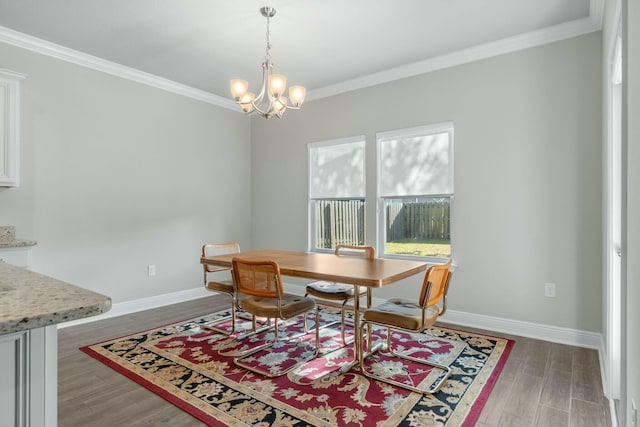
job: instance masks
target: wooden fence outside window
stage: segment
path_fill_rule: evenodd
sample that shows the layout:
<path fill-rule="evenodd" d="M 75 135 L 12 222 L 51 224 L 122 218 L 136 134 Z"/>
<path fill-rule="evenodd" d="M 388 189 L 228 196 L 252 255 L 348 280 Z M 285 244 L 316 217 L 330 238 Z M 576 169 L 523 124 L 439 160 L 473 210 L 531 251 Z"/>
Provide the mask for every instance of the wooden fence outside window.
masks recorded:
<path fill-rule="evenodd" d="M 450 198 L 431 198 L 429 199 L 415 199 L 411 201 L 400 199 L 386 200 L 387 236 L 387 242 L 406 239 L 450 239 Z M 365 239 L 365 203 L 363 199 L 353 200 L 315 200 L 317 227 L 317 248 L 334 248 L 337 244 L 364 245 Z"/>
<path fill-rule="evenodd" d="M 429 199 L 421 199 L 415 202 L 395 199 L 386 202 L 387 234 L 386 242 L 412 238 L 420 240 L 425 239 L 450 239 L 450 199 L 446 198 L 431 198 Z"/>
<path fill-rule="evenodd" d="M 358 245 L 364 245 L 365 235 L 364 199 L 358 199 L 356 200 L 316 200 L 316 207 L 317 231 L 317 248 L 335 248 L 337 244 Z"/>

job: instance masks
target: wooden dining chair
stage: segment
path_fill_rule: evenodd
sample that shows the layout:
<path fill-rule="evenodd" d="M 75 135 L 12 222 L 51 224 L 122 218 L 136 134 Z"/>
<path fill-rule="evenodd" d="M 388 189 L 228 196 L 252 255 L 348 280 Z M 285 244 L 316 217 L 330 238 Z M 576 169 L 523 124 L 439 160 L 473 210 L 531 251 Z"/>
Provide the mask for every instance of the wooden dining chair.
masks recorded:
<path fill-rule="evenodd" d="M 452 369 L 448 366 L 431 362 L 425 359 L 406 355 L 394 350 L 391 341 L 391 330 L 395 329 L 410 332 L 422 332 L 434 324 L 438 318 L 446 312 L 447 296 L 451 274 L 450 270 L 451 264 L 451 259 L 447 264 L 431 266 L 426 272 L 420 294 L 417 299 L 393 298 L 378 306 L 366 310 L 363 315 L 364 323 L 368 330 L 367 339 L 367 349 L 371 349 L 371 324 L 386 327 L 387 331 L 386 347 L 388 352 L 397 357 L 441 369 L 444 373 L 437 382 L 427 389 L 423 389 L 390 379 L 367 371 L 364 362 L 361 367 L 361 372 L 366 376 L 377 380 L 413 391 L 426 394 L 435 393 L 449 376 Z M 362 360 L 372 355 L 362 355 Z"/>
<path fill-rule="evenodd" d="M 268 260 L 251 260 L 235 257 L 232 261 L 232 270 L 237 290 L 243 297 L 240 301 L 241 308 L 255 317 L 265 317 L 274 320 L 274 339 L 233 360 L 235 364 L 260 374 L 270 377 L 283 375 L 304 363 L 316 357 L 319 351 L 319 315 L 316 303 L 313 299 L 285 293 L 279 266 L 277 262 Z M 260 370 L 242 361 L 260 351 L 273 346 L 279 341 L 279 320 L 284 320 L 303 315 L 304 333 L 288 338 L 292 340 L 307 334 L 307 313 L 311 311 L 315 311 L 315 348 L 312 354 L 288 368 L 275 374 L 269 371 Z"/>
<path fill-rule="evenodd" d="M 344 345 L 348 345 L 345 338 L 345 307 L 348 302 L 355 298 L 354 285 L 323 281 L 317 281 L 308 284 L 306 287 L 306 292 L 305 296 L 312 296 L 320 300 L 318 304 L 323 305 L 321 300 L 336 302 L 342 302 L 341 309 L 341 336 Z M 371 260 L 375 259 L 375 248 L 370 246 L 337 245 L 334 252 L 336 256 L 349 256 L 362 257 Z M 371 307 L 371 293 L 369 289 L 361 288 L 359 297 L 367 295 L 367 308 Z M 328 327 L 338 322 L 333 322 L 322 327 Z"/>
<path fill-rule="evenodd" d="M 209 274 L 223 272 L 232 270 L 229 268 L 206 264 L 203 263 L 204 275 L 204 287 L 208 290 L 228 295 L 231 299 L 231 314 L 207 324 L 203 327 L 228 335 L 235 333 L 236 321 L 236 312 L 238 305 L 236 290 L 231 276 L 226 280 L 209 280 Z M 219 244 L 204 244 L 202 247 L 202 256 L 206 257 L 230 254 L 236 254 L 240 252 L 240 247 L 238 243 L 234 242 Z M 232 322 L 230 332 L 215 327 L 216 324 L 229 320 L 230 318 Z"/>

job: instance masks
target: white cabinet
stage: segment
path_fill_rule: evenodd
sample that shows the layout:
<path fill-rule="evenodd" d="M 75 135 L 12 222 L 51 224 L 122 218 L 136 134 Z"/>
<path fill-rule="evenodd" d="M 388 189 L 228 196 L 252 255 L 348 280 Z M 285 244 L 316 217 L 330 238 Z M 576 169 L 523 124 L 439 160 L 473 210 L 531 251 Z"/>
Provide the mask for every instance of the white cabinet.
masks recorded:
<path fill-rule="evenodd" d="M 109 297 L 0 261 L 0 369 L 0 427 L 55 427 L 57 423 L 57 324 L 100 314 L 110 310 L 111 301 Z M 4 235 L 13 238 L 13 229 L 5 227 Z"/>
<path fill-rule="evenodd" d="M 55 427 L 57 423 L 57 333 L 56 325 L 44 327 L 0 336 L 0 398 L 0 427 Z"/>
<path fill-rule="evenodd" d="M 0 186 L 9 187 L 14 187 L 19 185 L 19 164 L 20 140 L 19 136 L 20 126 L 20 82 L 26 75 L 4 69 L 0 69 Z"/>
<path fill-rule="evenodd" d="M 31 254 L 32 246 L 27 246 L 23 247 L 16 247 L 0 248 L 0 260 L 19 267 L 23 267 L 28 268 L 31 264 Z"/>
<path fill-rule="evenodd" d="M 0 424 L 4 427 L 14 426 L 19 427 L 26 426 L 28 415 L 27 407 L 28 397 L 28 331 L 0 336 L 0 362 L 3 368 L 0 371 L 0 411 L 3 415 Z"/>

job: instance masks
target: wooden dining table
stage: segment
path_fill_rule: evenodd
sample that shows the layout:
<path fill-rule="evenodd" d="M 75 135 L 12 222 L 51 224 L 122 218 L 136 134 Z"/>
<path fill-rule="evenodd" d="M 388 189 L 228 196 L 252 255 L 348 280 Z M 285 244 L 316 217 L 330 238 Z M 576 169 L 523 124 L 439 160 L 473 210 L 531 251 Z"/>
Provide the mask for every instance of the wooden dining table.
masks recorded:
<path fill-rule="evenodd" d="M 427 263 L 416 261 L 378 258 L 371 260 L 358 257 L 347 257 L 324 253 L 277 250 L 269 250 L 252 251 L 201 258 L 201 263 L 231 268 L 234 257 L 252 260 L 270 260 L 278 263 L 281 274 L 285 276 L 350 284 L 354 286 L 354 295 L 360 295 L 360 286 L 365 286 L 369 290 L 386 286 L 425 271 L 427 267 Z M 363 358 L 362 343 L 362 331 L 360 321 L 359 298 L 354 298 L 354 343 L 355 359 L 357 363 L 362 363 Z M 353 368 L 354 363 L 346 369 Z"/>

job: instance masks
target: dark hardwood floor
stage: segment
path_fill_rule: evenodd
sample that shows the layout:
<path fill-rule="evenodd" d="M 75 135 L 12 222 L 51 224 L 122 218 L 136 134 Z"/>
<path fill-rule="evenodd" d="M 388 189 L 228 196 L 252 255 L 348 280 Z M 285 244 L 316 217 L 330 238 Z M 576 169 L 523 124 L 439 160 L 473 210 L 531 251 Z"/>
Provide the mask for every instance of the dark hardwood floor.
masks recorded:
<path fill-rule="evenodd" d="M 204 426 L 199 421 L 110 368 L 79 351 L 79 347 L 221 310 L 228 306 L 229 298 L 219 295 L 58 330 L 59 363 L 58 374 L 59 415 L 58 422 L 59 427 L 169 426 L 173 427 Z M 608 400 L 603 396 L 597 352 L 593 350 L 468 328 L 459 328 L 513 339 L 517 342 L 476 425 L 480 427 L 502 426 L 597 427 L 611 427 Z"/>

